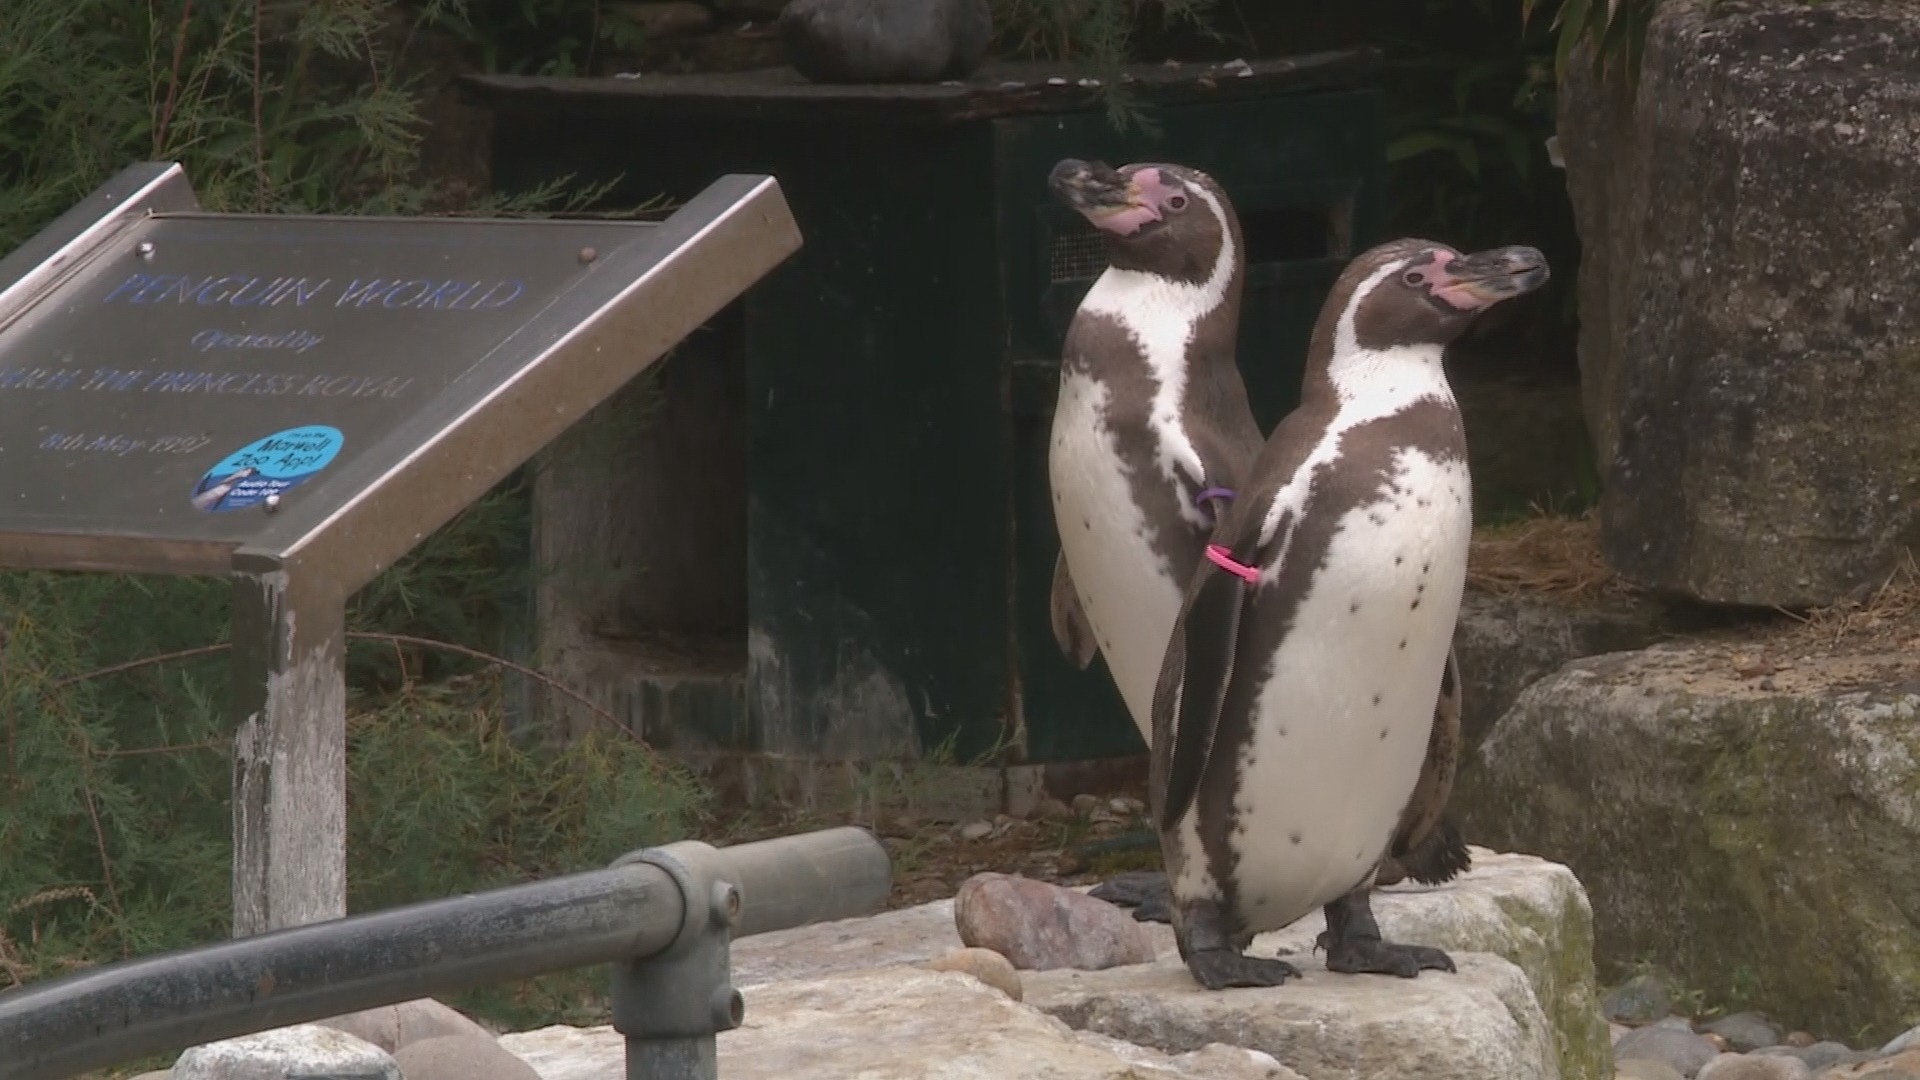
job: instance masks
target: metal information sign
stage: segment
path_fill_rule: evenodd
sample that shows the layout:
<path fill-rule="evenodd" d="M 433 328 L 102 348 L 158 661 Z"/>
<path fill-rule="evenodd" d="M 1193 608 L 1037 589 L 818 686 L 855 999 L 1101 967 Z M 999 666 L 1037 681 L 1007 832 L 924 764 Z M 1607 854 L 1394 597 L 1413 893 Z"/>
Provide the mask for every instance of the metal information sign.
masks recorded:
<path fill-rule="evenodd" d="M 177 165 L 134 165 L 0 264 L 0 567 L 235 575 L 235 930 L 241 934 L 344 915 L 345 688 L 341 658 L 345 599 L 789 256 L 801 242 L 787 205 L 771 177 L 725 176 L 661 223 L 292 217 L 203 213 Z"/>

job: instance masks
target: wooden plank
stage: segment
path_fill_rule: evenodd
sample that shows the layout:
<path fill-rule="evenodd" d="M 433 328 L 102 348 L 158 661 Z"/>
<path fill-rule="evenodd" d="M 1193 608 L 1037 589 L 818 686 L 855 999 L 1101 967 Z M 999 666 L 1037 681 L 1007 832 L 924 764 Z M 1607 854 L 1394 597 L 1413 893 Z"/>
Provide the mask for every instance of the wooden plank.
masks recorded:
<path fill-rule="evenodd" d="M 1005 116 L 1082 111 L 1106 107 L 1099 75 L 1081 66 L 1038 62 L 1002 62 L 986 65 L 966 82 L 927 84 L 815 84 L 788 67 L 738 72 L 640 75 L 636 77 L 570 78 L 524 76 L 470 76 L 462 79 L 464 96 L 486 107 L 553 107 L 625 114 L 667 113 L 682 119 L 695 117 L 819 122 L 823 119 L 931 123 L 955 123 Z M 1368 48 L 1243 62 L 1138 64 L 1122 67 L 1120 78 L 1140 102 L 1158 106 L 1226 101 L 1349 86 L 1369 79 L 1377 69 L 1380 54 Z"/>

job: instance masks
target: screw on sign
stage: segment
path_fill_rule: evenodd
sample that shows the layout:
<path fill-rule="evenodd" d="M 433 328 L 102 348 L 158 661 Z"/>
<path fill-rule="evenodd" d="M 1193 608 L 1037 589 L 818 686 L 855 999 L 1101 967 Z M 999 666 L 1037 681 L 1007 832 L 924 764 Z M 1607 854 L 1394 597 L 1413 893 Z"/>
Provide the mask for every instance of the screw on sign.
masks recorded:
<path fill-rule="evenodd" d="M 340 430 L 329 426 L 312 425 L 276 432 L 236 450 L 207 470 L 196 484 L 190 498 L 195 507 L 206 512 L 227 512 L 263 504 L 270 510 L 278 506 L 283 493 L 315 476 L 335 460 L 345 440 Z"/>

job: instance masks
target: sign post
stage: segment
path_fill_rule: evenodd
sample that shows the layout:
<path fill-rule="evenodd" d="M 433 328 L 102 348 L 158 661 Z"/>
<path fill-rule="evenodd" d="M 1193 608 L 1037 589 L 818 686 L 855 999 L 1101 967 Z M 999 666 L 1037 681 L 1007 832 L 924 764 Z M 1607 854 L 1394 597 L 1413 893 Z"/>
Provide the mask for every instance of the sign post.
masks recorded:
<path fill-rule="evenodd" d="M 345 915 L 345 755 L 344 614 L 348 598 L 798 249 L 800 234 L 774 179 L 724 175 L 660 223 L 233 215 L 204 213 L 177 164 L 133 165 L 0 263 L 0 538 L 0 567 L 231 576 L 234 586 L 234 935 L 241 936 Z"/>

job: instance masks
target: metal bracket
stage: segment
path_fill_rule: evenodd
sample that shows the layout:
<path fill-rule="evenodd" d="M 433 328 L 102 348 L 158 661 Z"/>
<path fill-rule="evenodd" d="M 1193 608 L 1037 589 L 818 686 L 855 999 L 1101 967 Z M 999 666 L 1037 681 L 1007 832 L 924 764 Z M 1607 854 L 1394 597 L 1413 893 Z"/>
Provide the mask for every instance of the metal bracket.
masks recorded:
<path fill-rule="evenodd" d="M 741 909 L 741 893 L 723 853 L 706 843 L 688 841 L 631 853 L 615 861 L 614 866 L 646 863 L 664 870 L 679 887 L 683 902 L 683 918 L 679 933 L 667 950 L 640 961 L 616 963 L 612 983 L 612 1026 L 626 1037 L 628 1080 L 717 1080 L 715 1035 L 740 1026 L 744 1016 L 744 998 L 730 983 L 730 938 Z"/>

